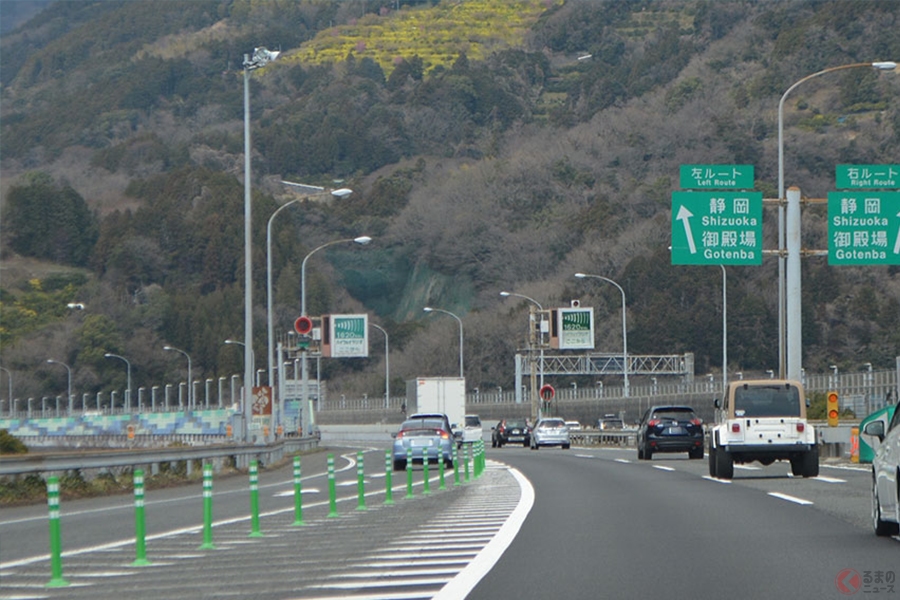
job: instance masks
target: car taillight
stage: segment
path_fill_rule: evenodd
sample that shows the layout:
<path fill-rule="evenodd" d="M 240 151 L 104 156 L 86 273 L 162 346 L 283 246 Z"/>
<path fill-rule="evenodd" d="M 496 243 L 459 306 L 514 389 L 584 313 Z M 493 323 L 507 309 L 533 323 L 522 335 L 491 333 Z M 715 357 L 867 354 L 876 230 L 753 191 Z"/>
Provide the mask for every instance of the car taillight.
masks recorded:
<path fill-rule="evenodd" d="M 796 424 L 796 428 L 799 433 L 801 433 L 805 431 L 805 424 L 801 422 L 799 422 Z"/>
<path fill-rule="evenodd" d="M 698 426 L 702 425 L 702 421 L 700 419 L 696 418 L 690 420 L 690 423 L 696 426 Z"/>
<path fill-rule="evenodd" d="M 404 434 L 404 432 L 400 431 L 402 432 L 398 432 L 396 436 L 396 439 L 400 439 L 403 438 Z"/>
<path fill-rule="evenodd" d="M 651 419 L 648 423 L 649 428 L 650 427 L 655 427 L 659 425 L 660 425 L 661 421 L 658 419 Z"/>
<path fill-rule="evenodd" d="M 740 425 L 738 422 L 734 422 L 731 426 L 731 431 L 734 433 L 739 433 L 740 431 Z"/>
<path fill-rule="evenodd" d="M 436 433 L 439 433 L 442 439 L 449 439 L 450 436 L 449 433 L 443 430 L 435 430 Z"/>

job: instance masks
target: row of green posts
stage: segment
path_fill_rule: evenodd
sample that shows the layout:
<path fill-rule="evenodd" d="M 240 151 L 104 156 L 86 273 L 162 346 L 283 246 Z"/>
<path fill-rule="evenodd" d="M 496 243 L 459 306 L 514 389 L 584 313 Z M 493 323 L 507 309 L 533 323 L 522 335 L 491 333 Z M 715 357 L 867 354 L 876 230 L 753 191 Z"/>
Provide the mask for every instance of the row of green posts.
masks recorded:
<path fill-rule="evenodd" d="M 58 476 L 50 476 L 47 481 L 47 491 L 49 515 L 51 578 L 46 587 L 64 587 L 70 584 L 63 576 L 60 513 L 60 492 Z M 453 475 L 454 485 L 458 486 L 482 475 L 485 468 L 484 441 L 479 441 L 472 444 L 467 444 L 460 450 L 454 445 L 452 451 Z M 153 564 L 146 558 L 146 535 L 144 507 L 144 472 L 138 469 L 133 472 L 134 485 L 136 558 L 131 566 L 145 566 Z M 205 550 L 215 549 L 212 536 L 213 516 L 212 500 L 213 466 L 207 462 L 203 468 L 203 542 L 198 549 Z M 258 463 L 254 461 L 249 465 L 251 522 L 250 537 L 264 537 L 260 529 L 258 486 Z M 294 506 L 294 526 L 304 525 L 301 489 L 301 458 L 297 456 L 293 458 Z M 446 489 L 444 460 L 439 451 L 432 457 L 426 449 L 423 461 L 423 495 L 430 495 L 429 459 L 436 459 L 439 470 L 439 489 Z M 334 454 L 329 454 L 327 458 L 327 472 L 329 496 L 329 518 L 338 517 L 334 460 Z M 385 458 L 385 494 L 384 505 L 393 505 L 392 452 L 387 450 Z M 364 478 L 363 452 L 357 452 L 358 501 L 357 510 L 366 510 Z M 411 449 L 407 453 L 406 480 L 406 498 L 413 498 L 413 462 Z M 463 463 L 463 475 L 460 474 L 460 457 Z"/>

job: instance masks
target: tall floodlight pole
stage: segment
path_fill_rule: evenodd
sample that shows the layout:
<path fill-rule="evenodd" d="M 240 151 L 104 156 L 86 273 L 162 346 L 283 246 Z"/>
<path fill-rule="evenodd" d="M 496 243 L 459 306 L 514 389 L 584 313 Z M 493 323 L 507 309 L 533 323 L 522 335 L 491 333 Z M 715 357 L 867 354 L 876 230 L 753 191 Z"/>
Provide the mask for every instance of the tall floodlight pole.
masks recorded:
<path fill-rule="evenodd" d="M 784 154 L 783 116 L 784 104 L 789 94 L 802 83 L 822 75 L 842 70 L 858 68 L 873 68 L 877 70 L 893 71 L 897 69 L 897 62 L 862 62 L 828 68 L 803 77 L 790 86 L 781 97 L 778 108 L 778 239 L 779 261 L 778 287 L 779 317 L 779 377 L 799 380 L 801 376 L 802 346 L 800 320 L 800 306 L 801 300 L 799 231 L 788 233 L 786 229 L 785 214 Z M 794 228 L 799 229 L 799 192 L 796 199 L 797 207 L 792 208 Z M 787 256 L 785 260 L 785 251 L 789 234 L 796 242 L 787 249 Z M 791 293 L 787 293 L 788 286 Z"/>
<path fill-rule="evenodd" d="M 61 365 L 65 367 L 67 371 L 67 401 L 71 403 L 72 393 L 72 372 L 70 366 L 63 362 L 52 359 L 47 359 L 46 363 L 53 364 L 57 364 Z"/>
<path fill-rule="evenodd" d="M 387 331 L 382 327 L 374 323 L 370 323 L 370 325 L 380 331 L 385 336 L 385 376 L 386 380 L 385 385 L 385 401 L 384 408 L 389 410 L 390 390 L 389 342 L 389 336 Z"/>
<path fill-rule="evenodd" d="M 301 317 L 307 317 L 306 304 L 306 265 L 310 257 L 321 249 L 337 244 L 353 242 L 362 245 L 366 245 L 370 243 L 372 238 L 368 236 L 358 236 L 360 237 L 335 240 L 322 244 L 311 251 L 305 256 L 301 264 Z M 301 355 L 301 406 L 306 406 L 308 413 L 308 423 L 306 431 L 310 434 L 312 433 L 311 429 L 315 424 L 315 417 L 313 411 L 313 405 L 308 393 L 308 357 L 307 350 L 304 348 Z"/>
<path fill-rule="evenodd" d="M 251 400 L 254 369 L 251 351 L 253 338 L 252 317 L 252 226 L 251 191 L 251 152 L 249 90 L 249 77 L 250 71 L 260 68 L 277 58 L 280 52 L 272 52 L 263 47 L 254 48 L 252 56 L 245 53 L 243 62 L 244 128 L 244 268 L 245 273 L 244 282 L 244 341 L 245 345 L 244 360 L 244 391 L 245 441 L 250 441 Z"/>
<path fill-rule="evenodd" d="M 183 350 L 167 345 L 162 348 L 166 351 L 174 351 L 183 355 L 187 360 L 188 369 L 187 372 L 187 404 L 190 409 L 193 409 L 192 388 L 192 363 L 190 355 Z"/>
<path fill-rule="evenodd" d="M 464 347 L 463 326 L 462 320 L 455 314 L 449 311 L 443 309 L 430 307 L 425 307 L 423 310 L 428 313 L 434 312 L 438 312 L 446 314 L 454 318 L 458 322 L 459 328 L 459 377 L 464 378 L 464 355 L 463 351 Z"/>
<path fill-rule="evenodd" d="M 623 393 L 625 397 L 629 397 L 628 361 L 627 346 L 627 333 L 626 298 L 624 290 L 618 283 L 606 277 L 598 275 L 581 273 L 576 273 L 575 278 L 590 278 L 602 280 L 612 284 L 620 290 L 622 302 L 622 325 L 623 347 L 623 370 L 624 382 Z"/>
<path fill-rule="evenodd" d="M 123 361 L 126 363 L 127 373 L 126 406 L 126 410 L 130 412 L 131 406 L 131 392 L 132 388 L 131 373 L 131 363 L 125 357 L 111 353 L 105 353 L 103 357 L 110 358 L 115 358 Z"/>

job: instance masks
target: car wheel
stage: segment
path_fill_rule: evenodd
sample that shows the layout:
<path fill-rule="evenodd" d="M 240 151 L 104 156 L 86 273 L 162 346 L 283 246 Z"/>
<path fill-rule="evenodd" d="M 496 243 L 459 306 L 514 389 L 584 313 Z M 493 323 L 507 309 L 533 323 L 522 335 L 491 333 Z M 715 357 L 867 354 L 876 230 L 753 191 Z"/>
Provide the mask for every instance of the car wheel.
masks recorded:
<path fill-rule="evenodd" d="M 644 459 L 644 455 L 643 446 L 639 444 L 638 447 L 638 460 L 642 460 Z"/>
<path fill-rule="evenodd" d="M 702 447 L 694 449 L 693 450 L 689 450 L 688 454 L 690 459 L 702 459 L 704 456 L 704 452 Z"/>
<path fill-rule="evenodd" d="M 733 457 L 726 451 L 717 449 L 715 453 L 715 467 L 716 477 L 720 479 L 729 480 L 733 478 L 734 466 Z"/>
<path fill-rule="evenodd" d="M 807 478 L 819 476 L 819 455 L 818 446 L 816 445 L 809 451 L 803 454 L 801 460 L 801 472 L 802 476 Z"/>
<path fill-rule="evenodd" d="M 872 492 L 872 518 L 874 530 L 877 536 L 892 536 L 900 533 L 900 524 L 882 520 L 882 516 L 879 496 L 875 479 L 873 475 Z"/>
<path fill-rule="evenodd" d="M 564 444 L 562 446 L 563 449 L 570 449 L 570 444 L 568 443 Z"/>
<path fill-rule="evenodd" d="M 405 470 L 406 466 L 406 460 L 399 459 L 395 459 L 393 462 L 393 467 L 394 471 L 400 471 Z"/>
<path fill-rule="evenodd" d="M 496 439 L 497 438 L 492 438 L 492 448 L 494 448 L 498 447 L 498 443 Z"/>
<path fill-rule="evenodd" d="M 710 439 L 709 447 L 708 452 L 708 456 L 709 476 L 715 478 L 717 477 L 716 471 L 717 455 L 717 450 L 713 446 L 712 439 Z"/>
<path fill-rule="evenodd" d="M 652 459 L 653 452 L 649 445 L 649 444 L 645 446 L 644 451 L 644 459 L 648 461 Z"/>
<path fill-rule="evenodd" d="M 529 439 L 525 439 L 523 442 L 523 446 L 525 447 L 529 447 L 530 445 L 530 437 Z"/>

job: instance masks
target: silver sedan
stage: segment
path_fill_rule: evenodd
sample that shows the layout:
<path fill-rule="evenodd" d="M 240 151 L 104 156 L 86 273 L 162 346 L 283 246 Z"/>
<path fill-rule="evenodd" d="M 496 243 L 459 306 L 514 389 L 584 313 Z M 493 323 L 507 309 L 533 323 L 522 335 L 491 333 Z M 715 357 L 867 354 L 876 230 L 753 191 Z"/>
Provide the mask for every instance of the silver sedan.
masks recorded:
<path fill-rule="evenodd" d="M 531 440 L 531 449 L 535 450 L 542 446 L 560 446 L 564 449 L 569 449 L 570 445 L 569 430 L 564 420 L 560 418 L 541 418 L 537 423 L 532 431 Z"/>

